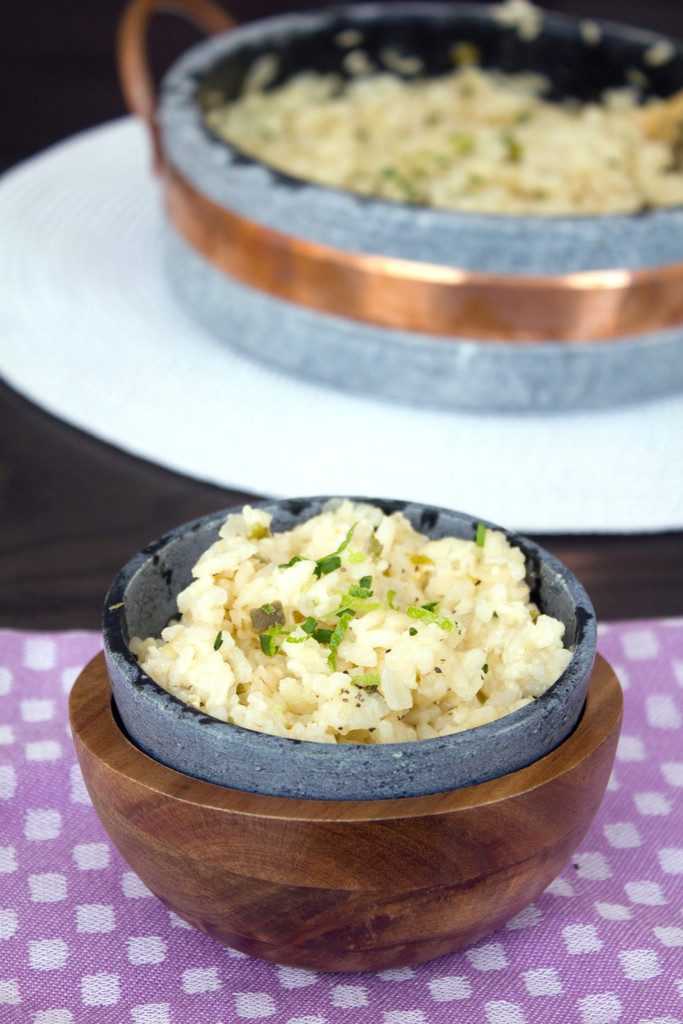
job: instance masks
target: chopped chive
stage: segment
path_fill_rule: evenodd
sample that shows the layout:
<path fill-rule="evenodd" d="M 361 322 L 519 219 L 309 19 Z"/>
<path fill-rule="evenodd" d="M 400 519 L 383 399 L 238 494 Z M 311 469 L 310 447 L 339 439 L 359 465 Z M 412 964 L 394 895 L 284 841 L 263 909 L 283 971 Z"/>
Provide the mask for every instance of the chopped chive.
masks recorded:
<path fill-rule="evenodd" d="M 427 624 L 433 623 L 446 632 L 451 632 L 455 625 L 453 621 L 445 616 L 437 614 L 425 608 L 419 608 L 415 606 L 408 606 L 406 613 L 411 618 L 423 621 Z"/>
<path fill-rule="evenodd" d="M 417 635 L 418 631 L 415 627 L 410 627 L 409 630 L 409 636 L 413 636 Z"/>
<path fill-rule="evenodd" d="M 326 557 L 317 561 L 315 566 L 314 573 L 318 579 L 338 569 L 341 565 L 341 558 L 335 554 Z"/>
<path fill-rule="evenodd" d="M 371 588 L 372 584 L 372 576 L 368 575 L 361 578 L 359 585 L 364 588 Z"/>
<path fill-rule="evenodd" d="M 492 614 L 492 618 L 498 618 L 499 616 L 496 610 L 494 610 Z"/>
<path fill-rule="evenodd" d="M 434 601 L 423 604 L 421 607 L 430 612 L 435 611 L 438 606 L 439 602 L 437 601 Z"/>
<path fill-rule="evenodd" d="M 396 590 L 389 590 L 387 594 L 387 603 L 390 609 L 394 610 L 398 610 L 394 603 L 394 599 L 396 595 Z"/>
<path fill-rule="evenodd" d="M 118 610 L 118 609 L 123 607 L 124 602 L 119 602 L 108 606 L 108 611 L 113 611 Z"/>
<path fill-rule="evenodd" d="M 265 633 L 259 636 L 260 648 L 263 653 L 269 656 L 274 656 L 277 652 L 277 647 L 275 643 L 275 636 Z"/>
<path fill-rule="evenodd" d="M 344 540 L 336 550 L 334 554 L 340 555 L 349 545 L 350 543 L 358 523 L 354 523 L 347 532 Z"/>
<path fill-rule="evenodd" d="M 355 686 L 359 687 L 375 689 L 381 684 L 381 679 L 380 675 L 374 674 L 360 674 L 352 677 L 351 681 Z"/>
<path fill-rule="evenodd" d="M 373 592 L 369 586 L 357 585 L 352 585 L 349 589 L 349 594 L 354 597 L 365 598 L 373 596 Z"/>
<path fill-rule="evenodd" d="M 356 550 L 350 550 L 348 555 L 348 559 L 350 564 L 361 564 L 366 560 L 366 556 L 364 552 Z"/>
<path fill-rule="evenodd" d="M 485 544 L 486 532 L 486 528 L 483 523 L 478 523 L 476 527 L 476 533 L 475 540 L 476 546 L 483 548 Z"/>
<path fill-rule="evenodd" d="M 325 645 L 329 644 L 334 630 L 323 628 L 318 628 L 311 634 L 314 640 L 321 644 Z"/>
<path fill-rule="evenodd" d="M 483 674 L 487 674 L 489 670 L 489 667 L 487 663 L 484 663 L 483 667 L 482 665 L 482 670 Z"/>
<path fill-rule="evenodd" d="M 309 617 L 301 624 L 301 628 L 306 634 L 311 635 L 313 634 L 316 628 L 316 621 L 313 617 Z"/>
<path fill-rule="evenodd" d="M 343 615 L 332 633 L 329 641 L 330 651 L 328 658 L 329 665 L 335 670 L 337 666 L 336 659 L 337 651 L 341 643 L 348 628 L 349 623 L 353 615 Z"/>
<path fill-rule="evenodd" d="M 216 636 L 213 645 L 213 650 L 218 651 L 223 644 L 223 640 L 222 631 L 219 631 Z"/>
<path fill-rule="evenodd" d="M 345 606 L 334 612 L 335 616 L 340 617 L 344 615 L 352 616 L 355 615 L 355 610 L 347 606 Z"/>
<path fill-rule="evenodd" d="M 301 556 L 295 555 L 286 563 L 281 564 L 277 567 L 281 569 L 286 569 L 291 567 L 297 563 L 303 560 Z"/>
<path fill-rule="evenodd" d="M 260 609 L 265 613 L 269 615 L 273 614 L 275 608 L 273 604 L 268 603 L 261 606 L 260 605 Z"/>

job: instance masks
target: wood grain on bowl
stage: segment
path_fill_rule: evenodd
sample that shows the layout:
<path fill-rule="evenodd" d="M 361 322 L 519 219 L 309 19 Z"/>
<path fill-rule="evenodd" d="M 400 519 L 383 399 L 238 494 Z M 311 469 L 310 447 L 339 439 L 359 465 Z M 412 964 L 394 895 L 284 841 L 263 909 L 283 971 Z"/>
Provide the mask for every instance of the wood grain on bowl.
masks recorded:
<path fill-rule="evenodd" d="M 601 801 L 610 773 L 621 723 L 622 697 L 618 680 L 605 660 L 598 658 L 589 689 L 585 711 L 574 732 L 559 748 L 529 767 L 487 783 L 430 796 L 392 800 L 339 802 L 267 797 L 213 785 L 173 771 L 145 755 L 126 738 L 115 718 L 103 655 L 99 655 L 82 671 L 70 695 L 70 717 L 76 748 L 86 784 L 102 824 L 126 860 L 156 896 L 188 922 L 223 943 L 263 959 L 301 967 L 335 971 L 374 970 L 424 961 L 468 945 L 500 926 L 535 898 L 565 865 L 583 837 Z"/>

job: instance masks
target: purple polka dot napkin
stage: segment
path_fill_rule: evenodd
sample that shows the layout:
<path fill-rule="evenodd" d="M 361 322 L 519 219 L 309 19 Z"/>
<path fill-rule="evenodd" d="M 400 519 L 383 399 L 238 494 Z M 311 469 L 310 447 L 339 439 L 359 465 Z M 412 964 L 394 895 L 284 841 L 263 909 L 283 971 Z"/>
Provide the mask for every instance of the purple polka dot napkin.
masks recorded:
<path fill-rule="evenodd" d="M 622 1024 L 683 1024 L 683 749 L 681 723 L 683 700 L 683 620 L 613 624 L 601 628 L 600 648 L 619 674 L 626 697 L 625 721 L 615 768 L 602 808 L 573 861 L 536 901 L 498 932 L 463 951 L 422 966 L 357 975 L 332 975 L 260 963 L 195 932 L 157 901 L 110 844 L 93 811 L 79 771 L 68 730 L 66 696 L 79 670 L 101 647 L 96 633 L 23 633 L 0 630 L 0 1023 L 5 1024 L 234 1024 L 265 1019 L 275 1024 Z"/>

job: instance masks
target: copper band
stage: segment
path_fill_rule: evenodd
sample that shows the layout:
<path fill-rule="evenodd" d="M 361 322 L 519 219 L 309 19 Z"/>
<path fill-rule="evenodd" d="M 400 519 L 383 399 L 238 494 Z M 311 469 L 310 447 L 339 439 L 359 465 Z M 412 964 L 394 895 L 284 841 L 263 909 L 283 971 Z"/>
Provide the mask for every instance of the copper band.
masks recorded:
<path fill-rule="evenodd" d="M 492 275 L 384 256 L 353 253 L 282 233 L 243 217 L 211 201 L 170 168 L 165 167 L 166 199 L 171 221 L 190 245 L 216 267 L 250 287 L 314 310 L 384 327 L 442 336 L 461 336 L 484 340 L 539 342 L 550 339 L 575 342 L 614 338 L 683 325 L 683 263 L 636 271 L 618 270 L 592 271 L 553 276 Z"/>

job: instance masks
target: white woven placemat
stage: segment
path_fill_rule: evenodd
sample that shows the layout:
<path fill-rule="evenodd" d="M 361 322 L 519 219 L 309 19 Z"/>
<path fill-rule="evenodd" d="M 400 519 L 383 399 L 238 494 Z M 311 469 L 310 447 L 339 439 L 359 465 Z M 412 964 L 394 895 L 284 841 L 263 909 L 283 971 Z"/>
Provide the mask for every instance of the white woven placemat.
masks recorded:
<path fill-rule="evenodd" d="M 161 221 L 159 187 L 150 174 L 147 138 L 132 119 L 124 119 L 71 138 L 10 172 L 0 182 L 0 373 L 16 389 L 57 416 L 121 448 L 197 478 L 270 496 L 335 492 L 405 497 L 453 507 L 529 532 L 635 532 L 683 528 L 683 396 L 607 411 L 556 415 L 480 415 L 418 409 L 357 396 L 298 379 L 252 361 L 197 326 L 176 304 L 164 280 L 159 241 Z"/>

